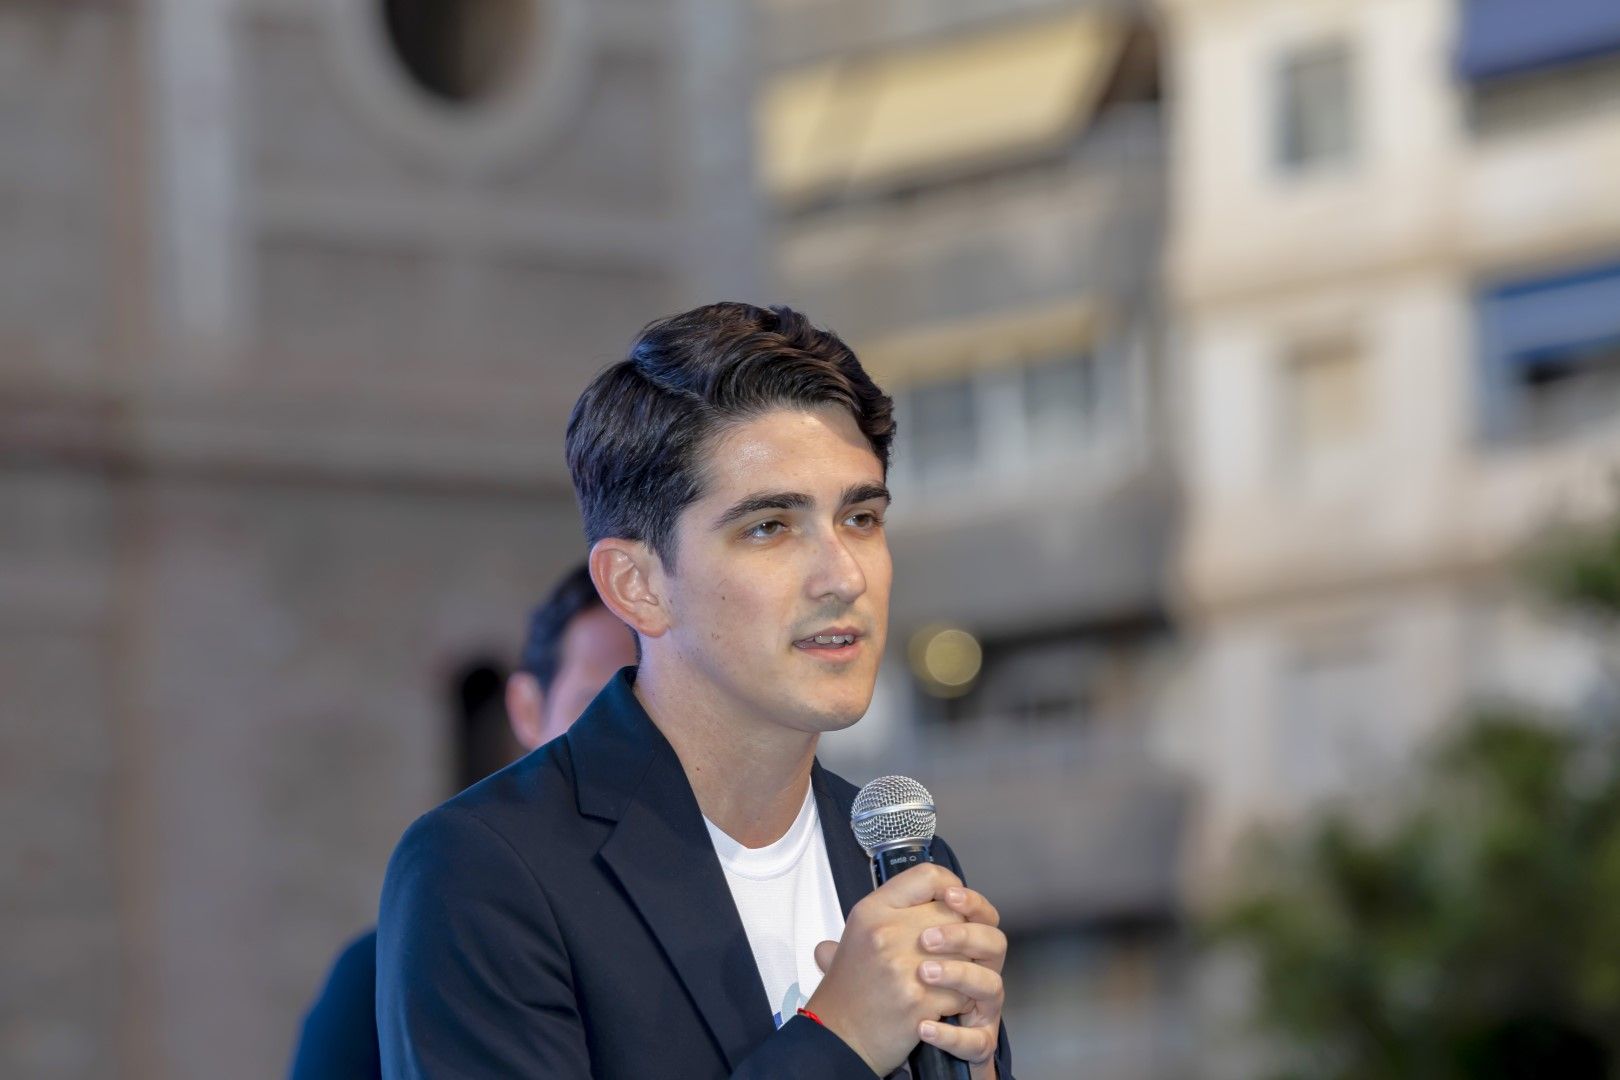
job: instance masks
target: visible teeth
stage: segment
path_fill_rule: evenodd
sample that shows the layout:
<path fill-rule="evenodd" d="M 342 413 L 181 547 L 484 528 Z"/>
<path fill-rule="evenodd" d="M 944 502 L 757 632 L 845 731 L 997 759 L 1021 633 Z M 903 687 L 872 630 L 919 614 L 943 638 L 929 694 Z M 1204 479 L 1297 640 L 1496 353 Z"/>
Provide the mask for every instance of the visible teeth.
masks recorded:
<path fill-rule="evenodd" d="M 852 644 L 854 639 L 853 635 L 816 635 L 814 638 L 815 643 L 819 645 L 844 644 Z"/>

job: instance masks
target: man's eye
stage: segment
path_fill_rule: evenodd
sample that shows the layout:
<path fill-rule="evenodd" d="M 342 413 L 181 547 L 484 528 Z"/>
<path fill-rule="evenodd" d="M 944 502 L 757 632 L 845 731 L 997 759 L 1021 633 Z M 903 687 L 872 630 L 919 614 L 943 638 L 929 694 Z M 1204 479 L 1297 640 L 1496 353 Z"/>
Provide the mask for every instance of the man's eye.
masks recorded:
<path fill-rule="evenodd" d="M 775 536 L 787 526 L 782 522 L 774 519 L 758 523 L 749 529 L 746 535 L 751 538 L 763 539 Z"/>
<path fill-rule="evenodd" d="M 870 529 L 883 525 L 883 519 L 878 513 L 871 511 L 860 511 L 850 516 L 848 522 L 858 528 Z"/>

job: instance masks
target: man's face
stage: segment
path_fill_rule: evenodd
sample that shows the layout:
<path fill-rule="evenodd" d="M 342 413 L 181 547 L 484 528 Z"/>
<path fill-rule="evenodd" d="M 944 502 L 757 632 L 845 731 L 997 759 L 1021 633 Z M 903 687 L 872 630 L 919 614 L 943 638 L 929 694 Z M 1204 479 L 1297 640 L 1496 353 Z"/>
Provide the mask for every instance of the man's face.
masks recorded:
<path fill-rule="evenodd" d="M 624 623 L 602 606 L 595 604 L 572 617 L 562 636 L 559 667 L 543 701 L 544 742 L 566 731 L 619 669 L 636 663 L 634 638 Z"/>
<path fill-rule="evenodd" d="M 616 671 L 636 662 L 633 638 L 626 625 L 602 606 L 593 604 L 570 618 L 560 639 L 558 666 L 549 690 L 542 691 L 535 675 L 519 669 L 507 679 L 506 704 L 512 733 L 522 751 L 532 750 L 567 731 Z"/>
<path fill-rule="evenodd" d="M 848 411 L 837 406 L 810 410 L 780 409 L 732 428 L 716 440 L 708 454 L 705 494 L 682 511 L 676 523 L 676 571 L 665 578 L 662 598 L 669 608 L 670 627 L 659 646 L 675 649 L 687 678 L 699 681 L 701 691 L 729 714 L 813 733 L 846 728 L 862 716 L 869 705 L 885 641 L 892 568 L 882 520 L 888 501 L 881 464 Z"/>

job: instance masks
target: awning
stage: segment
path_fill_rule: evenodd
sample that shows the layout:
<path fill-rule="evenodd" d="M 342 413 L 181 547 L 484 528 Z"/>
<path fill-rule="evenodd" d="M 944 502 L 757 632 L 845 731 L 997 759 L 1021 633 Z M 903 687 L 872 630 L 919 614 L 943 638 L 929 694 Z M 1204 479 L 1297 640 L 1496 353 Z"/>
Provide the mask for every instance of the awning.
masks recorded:
<path fill-rule="evenodd" d="M 1465 79 L 1476 81 L 1556 66 L 1620 50 L 1620 0 L 1466 0 L 1461 5 L 1457 68 Z"/>
<path fill-rule="evenodd" d="M 1481 294 L 1479 309 L 1482 343 L 1488 358 L 1504 369 L 1522 371 L 1570 359 L 1588 350 L 1620 341 L 1620 265 L 1611 265 L 1568 274 L 1499 285 Z"/>
<path fill-rule="evenodd" d="M 993 31 L 954 36 L 935 43 L 833 61 L 784 73 L 768 83 L 756 112 L 761 175 L 771 195 L 789 202 L 914 179 L 1060 146 L 1087 122 L 1107 84 L 1124 38 L 1124 26 L 1097 12 L 1019 22 Z"/>
<path fill-rule="evenodd" d="M 991 315 L 955 320 L 877 339 L 853 342 L 865 368 L 883 385 L 896 387 L 982 370 L 1016 365 L 1032 359 L 1084 352 L 1097 344 L 1099 309 L 1091 300 L 1074 300 L 1034 308 L 999 311 Z"/>

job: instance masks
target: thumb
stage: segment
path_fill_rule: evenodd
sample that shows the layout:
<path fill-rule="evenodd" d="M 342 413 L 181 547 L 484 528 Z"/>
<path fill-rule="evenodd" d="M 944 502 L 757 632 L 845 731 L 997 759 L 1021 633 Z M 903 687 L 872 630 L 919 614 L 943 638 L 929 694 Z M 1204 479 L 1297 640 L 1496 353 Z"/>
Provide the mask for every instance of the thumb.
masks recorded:
<path fill-rule="evenodd" d="M 824 973 L 829 970 L 834 958 L 835 953 L 838 947 L 838 943 L 831 940 L 823 940 L 814 947 L 814 959 L 819 969 Z"/>

